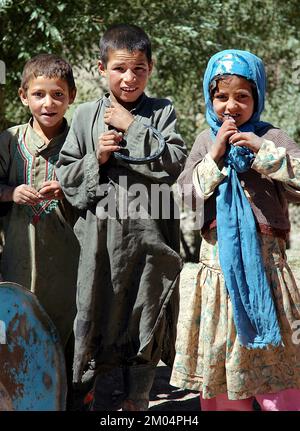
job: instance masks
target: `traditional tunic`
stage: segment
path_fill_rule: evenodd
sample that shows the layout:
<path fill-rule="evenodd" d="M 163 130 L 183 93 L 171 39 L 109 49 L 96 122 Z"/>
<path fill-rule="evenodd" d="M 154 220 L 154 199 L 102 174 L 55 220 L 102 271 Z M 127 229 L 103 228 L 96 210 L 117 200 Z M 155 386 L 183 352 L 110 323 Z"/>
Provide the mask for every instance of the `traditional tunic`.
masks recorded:
<path fill-rule="evenodd" d="M 168 100 L 150 98 L 143 95 L 138 105 L 131 111 L 135 118 L 125 135 L 127 152 L 132 156 L 143 157 L 153 153 L 158 145 L 148 125 L 152 126 L 162 134 L 166 143 L 165 151 L 159 159 L 151 164 L 135 165 L 118 160 L 112 155 L 107 163 L 100 166 L 95 153 L 99 135 L 108 129 L 104 122 L 104 111 L 109 102 L 107 96 L 97 101 L 81 105 L 75 114 L 69 134 L 61 152 L 57 168 L 57 174 L 67 198 L 82 214 L 74 228 L 81 245 L 77 303 L 77 315 L 75 323 L 75 345 L 74 380 L 79 381 L 89 359 L 95 359 L 98 369 L 133 363 L 149 363 L 155 365 L 161 356 L 162 344 L 164 340 L 164 360 L 170 363 L 173 359 L 178 302 L 178 278 L 182 265 L 179 253 L 179 216 L 175 220 L 173 195 L 169 187 L 168 196 L 170 202 L 164 199 L 165 209 L 172 209 L 167 217 L 134 217 L 122 215 L 120 196 L 124 196 L 129 208 L 138 195 L 136 187 L 143 186 L 141 209 L 148 215 L 151 210 L 151 194 L 153 185 L 172 185 L 182 170 L 186 157 L 185 145 L 176 130 L 176 118 L 173 106 Z M 102 217 L 100 207 L 104 209 L 106 196 L 109 204 L 116 203 L 116 213 L 110 217 Z M 100 186 L 109 185 L 104 194 Z"/>
<path fill-rule="evenodd" d="M 46 200 L 34 206 L 20 205 L 13 203 L 0 203 L 0 206 L 10 207 L 8 212 L 4 219 L 4 228 L 5 244 L 1 264 L 1 272 L 4 280 L 17 283 L 32 291 L 36 296 L 58 329 L 63 345 L 67 342 L 71 332 L 75 315 L 76 282 L 79 252 L 79 246 L 70 224 L 74 215 L 74 211 L 65 199 L 61 201 L 55 200 Z M 56 180 L 54 166 L 58 159 L 58 155 L 69 129 L 65 121 L 65 129 L 60 135 L 54 138 L 46 145 L 41 137 L 33 130 L 30 123 L 11 128 L 0 135 L 0 184 L 15 186 L 27 184 L 39 190 L 43 182 L 49 180 Z"/>
<path fill-rule="evenodd" d="M 173 360 L 178 303 L 178 278 L 182 264 L 179 254 L 179 216 L 175 217 L 173 196 L 170 188 L 182 170 L 186 157 L 186 149 L 180 136 L 176 131 L 176 118 L 173 106 L 168 100 L 150 98 L 143 94 L 140 101 L 132 111 L 134 120 L 125 135 L 127 152 L 133 157 L 145 157 L 154 152 L 158 145 L 148 124 L 162 133 L 166 143 L 165 151 L 160 158 L 151 164 L 135 165 L 118 160 L 112 155 L 107 163 L 100 166 L 95 153 L 100 134 L 107 130 L 104 121 L 104 111 L 110 100 L 105 96 L 100 100 L 81 105 L 75 114 L 69 134 L 61 152 L 57 168 L 57 174 L 67 198 L 82 214 L 74 227 L 81 246 L 77 302 L 77 315 L 74 328 L 75 340 L 74 380 L 79 382 L 88 360 L 94 359 L 99 369 L 133 363 L 145 363 L 156 364 L 161 356 L 162 345 L 164 341 L 164 360 L 169 363 Z M 171 208 L 168 216 L 147 217 L 151 211 L 152 185 L 166 185 L 169 202 L 163 199 L 166 211 Z M 137 188 L 141 187 L 144 217 L 123 216 L 121 194 L 125 199 L 128 209 L 138 196 Z M 110 217 L 103 217 L 100 208 L 104 210 L 106 197 L 110 205 L 115 202 L 116 212 Z M 108 185 L 108 189 L 103 193 L 102 185 Z"/>
<path fill-rule="evenodd" d="M 239 343 L 233 318 L 232 305 L 227 292 L 219 261 L 215 219 L 216 211 L 215 190 L 227 174 L 222 161 L 217 165 L 208 153 L 212 142 L 209 131 L 204 131 L 197 138 L 184 170 L 178 181 L 181 186 L 193 183 L 194 189 L 205 200 L 205 210 L 198 278 L 186 307 L 180 311 L 176 347 L 176 356 L 170 383 L 176 386 L 201 391 L 203 398 L 212 398 L 219 394 L 227 393 L 229 399 L 234 400 L 247 398 L 253 395 L 270 393 L 289 388 L 300 388 L 300 350 L 295 331 L 295 321 L 300 321 L 300 293 L 292 273 L 286 261 L 285 246 L 285 239 L 290 227 L 287 212 L 287 201 L 300 202 L 300 149 L 283 131 L 271 127 L 261 135 L 266 138 L 257 154 L 250 170 L 238 176 L 251 205 L 257 224 L 264 265 L 273 296 L 284 346 L 262 349 L 247 349 Z"/>

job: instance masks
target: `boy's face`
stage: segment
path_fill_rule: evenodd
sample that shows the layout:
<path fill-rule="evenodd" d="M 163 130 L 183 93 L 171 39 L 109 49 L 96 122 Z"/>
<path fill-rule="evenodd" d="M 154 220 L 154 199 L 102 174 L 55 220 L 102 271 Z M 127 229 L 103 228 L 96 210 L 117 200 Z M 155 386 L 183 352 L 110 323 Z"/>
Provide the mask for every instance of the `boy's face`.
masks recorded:
<path fill-rule="evenodd" d="M 152 61 L 149 65 L 145 52 L 139 51 L 135 51 L 131 52 L 125 49 L 109 51 L 108 61 L 106 68 L 100 61 L 98 65 L 100 74 L 106 78 L 108 83 L 109 91 L 113 93 L 118 102 L 124 106 L 134 103 L 142 94 L 144 91 L 151 73 L 153 65 Z"/>
<path fill-rule="evenodd" d="M 56 78 L 50 78 L 43 76 L 39 76 L 30 80 L 26 93 L 23 88 L 19 88 L 19 93 L 22 103 L 29 108 L 33 117 L 33 128 L 36 130 L 41 130 L 46 136 L 48 132 L 52 131 L 54 135 L 60 131 L 60 127 L 63 121 L 64 115 L 68 107 L 74 100 L 76 94 L 76 90 L 70 92 L 68 84 L 64 79 Z"/>
<path fill-rule="evenodd" d="M 226 117 L 226 114 L 234 118 L 237 126 L 238 127 L 247 122 L 251 117 L 254 111 L 254 100 L 252 88 L 250 82 L 243 78 L 236 75 L 228 76 L 223 80 L 218 81 L 216 90 L 213 97 L 213 107 L 220 121 L 223 122 Z"/>

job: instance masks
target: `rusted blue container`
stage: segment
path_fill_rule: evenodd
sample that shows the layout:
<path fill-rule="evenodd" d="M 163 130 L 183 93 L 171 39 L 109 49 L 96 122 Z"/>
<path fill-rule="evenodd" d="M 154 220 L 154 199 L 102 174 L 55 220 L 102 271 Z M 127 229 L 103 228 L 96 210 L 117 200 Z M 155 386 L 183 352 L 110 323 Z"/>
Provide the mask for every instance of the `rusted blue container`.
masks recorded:
<path fill-rule="evenodd" d="M 52 411 L 65 410 L 67 384 L 66 380 L 65 363 L 63 351 L 56 328 L 40 304 L 35 295 L 18 284 L 5 282 L 0 284 L 0 410 L 31 411 Z"/>

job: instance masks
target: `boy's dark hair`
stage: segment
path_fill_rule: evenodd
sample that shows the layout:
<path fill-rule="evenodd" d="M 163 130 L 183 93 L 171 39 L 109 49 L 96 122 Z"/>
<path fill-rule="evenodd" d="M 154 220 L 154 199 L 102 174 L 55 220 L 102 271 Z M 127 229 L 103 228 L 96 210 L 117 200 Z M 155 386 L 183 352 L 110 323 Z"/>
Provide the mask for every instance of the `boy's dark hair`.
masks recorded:
<path fill-rule="evenodd" d="M 149 64 L 152 60 L 151 41 L 146 33 L 139 27 L 135 25 L 125 24 L 117 24 L 110 27 L 103 35 L 100 40 L 100 59 L 105 68 L 107 66 L 109 51 L 114 50 L 125 49 L 129 51 L 129 52 L 138 51 L 144 52 L 146 56 Z"/>
<path fill-rule="evenodd" d="M 70 91 L 76 88 L 74 79 L 72 69 L 69 63 L 60 57 L 54 54 L 40 54 L 30 59 L 25 65 L 22 73 L 21 86 L 26 92 L 28 89 L 30 80 L 38 77 L 39 76 L 44 76 L 48 78 L 56 78 L 65 80 L 67 83 Z"/>

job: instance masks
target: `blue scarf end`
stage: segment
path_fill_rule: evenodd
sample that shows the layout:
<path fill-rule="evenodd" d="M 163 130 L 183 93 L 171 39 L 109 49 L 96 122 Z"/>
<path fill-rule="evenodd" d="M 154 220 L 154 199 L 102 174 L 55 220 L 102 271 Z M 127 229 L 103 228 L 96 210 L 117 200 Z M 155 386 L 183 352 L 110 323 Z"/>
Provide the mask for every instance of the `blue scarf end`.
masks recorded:
<path fill-rule="evenodd" d="M 265 349 L 269 347 L 277 347 L 284 346 L 280 333 L 279 334 L 276 330 L 276 333 L 269 333 L 264 336 L 260 335 L 256 335 L 254 339 L 250 340 L 249 338 L 244 336 L 238 333 L 238 337 L 240 344 L 248 349 Z"/>
<path fill-rule="evenodd" d="M 219 245 L 219 259 L 227 290 L 232 303 L 234 320 L 240 344 L 251 349 L 268 347 L 268 345 L 279 346 L 281 342 L 280 329 L 273 297 L 266 274 L 261 253 L 261 247 L 257 235 L 255 219 L 249 202 L 240 184 L 237 173 L 249 168 L 251 161 L 252 153 L 247 149 L 237 149 L 231 146 L 225 159 L 228 170 L 228 177 L 219 185 L 216 199 L 217 211 L 217 233 Z"/>

